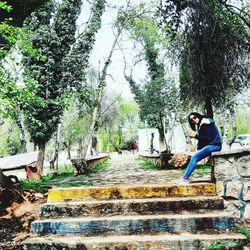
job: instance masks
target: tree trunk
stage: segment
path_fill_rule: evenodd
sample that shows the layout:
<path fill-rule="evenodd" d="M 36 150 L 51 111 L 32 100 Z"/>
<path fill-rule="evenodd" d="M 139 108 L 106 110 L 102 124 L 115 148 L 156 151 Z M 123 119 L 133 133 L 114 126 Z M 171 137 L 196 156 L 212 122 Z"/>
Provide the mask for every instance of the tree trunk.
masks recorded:
<path fill-rule="evenodd" d="M 166 150 L 165 136 L 164 129 L 158 129 L 159 133 L 159 153 Z"/>
<path fill-rule="evenodd" d="M 232 136 L 228 141 L 227 143 L 231 149 L 231 146 L 234 141 L 235 141 L 236 137 L 236 130 L 237 132 L 236 123 L 236 116 L 234 106 L 233 104 L 230 108 L 230 112 L 232 121 Z"/>
<path fill-rule="evenodd" d="M 65 146 L 67 153 L 67 159 L 71 160 L 71 151 L 70 153 L 71 147 L 71 142 L 69 139 L 68 145 L 66 141 L 62 144 Z"/>
<path fill-rule="evenodd" d="M 39 151 L 36 164 L 37 170 L 38 172 L 42 177 L 43 173 L 43 169 L 45 154 L 45 141 L 43 142 L 39 142 L 38 145 L 38 149 Z"/>
<path fill-rule="evenodd" d="M 164 151 L 166 150 L 169 154 L 171 151 L 171 147 L 169 145 L 169 140 L 168 142 L 166 136 L 167 126 L 168 128 L 167 124 L 167 120 L 166 116 L 165 116 L 161 118 L 162 128 L 163 129 L 159 129 L 159 133 L 160 147 L 160 152 Z M 163 140 L 162 138 L 163 135 Z M 162 147 L 162 151 L 161 149 Z"/>
<path fill-rule="evenodd" d="M 57 132 L 55 138 L 54 154 L 51 160 L 50 161 L 50 169 L 55 169 L 55 164 L 56 160 L 58 160 L 59 148 L 59 146 L 60 142 L 59 144 L 60 138 L 59 140 L 60 136 L 60 129 L 61 127 L 59 123 L 57 130 Z M 56 168 L 58 171 L 58 161 L 57 162 Z"/>
<path fill-rule="evenodd" d="M 205 101 L 205 106 L 206 116 L 209 118 L 213 118 L 213 110 L 212 103 L 210 98 L 207 98 Z"/>
<path fill-rule="evenodd" d="M 16 123 L 19 129 L 20 133 L 21 148 L 21 152 L 24 153 L 28 152 L 27 151 L 27 142 L 25 133 L 25 129 L 23 121 L 21 115 L 21 113 L 18 113 Z"/>
<path fill-rule="evenodd" d="M 228 138 L 229 126 L 229 112 L 228 109 L 224 110 L 223 115 L 222 125 L 223 124 L 221 127 L 222 127 L 221 130 L 223 131 L 222 138 L 222 142 L 225 149 L 227 149 L 228 145 L 227 142 Z"/>
<path fill-rule="evenodd" d="M 83 140 L 81 140 L 83 139 L 79 140 L 78 144 L 79 146 L 77 156 L 77 158 L 82 158 L 83 154 Z"/>
<path fill-rule="evenodd" d="M 99 87 L 98 85 L 99 92 L 95 102 L 95 106 L 93 110 L 92 117 L 92 121 L 90 129 L 85 143 L 83 149 L 83 157 L 86 158 L 88 146 L 90 145 L 92 137 L 94 133 L 98 119 L 99 119 L 99 115 L 101 103 L 106 85 L 106 80 L 107 70 L 109 66 L 111 63 L 111 59 L 116 45 L 118 41 L 118 39 L 121 33 L 122 29 L 119 29 L 117 33 L 112 46 L 110 52 L 102 70 L 101 76 L 99 82 L 100 80 Z"/>

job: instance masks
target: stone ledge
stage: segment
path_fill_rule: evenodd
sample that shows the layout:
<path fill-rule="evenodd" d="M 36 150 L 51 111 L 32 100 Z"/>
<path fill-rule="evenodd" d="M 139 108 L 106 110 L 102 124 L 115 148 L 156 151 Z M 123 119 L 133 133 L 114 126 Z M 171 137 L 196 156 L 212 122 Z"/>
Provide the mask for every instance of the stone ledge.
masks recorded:
<path fill-rule="evenodd" d="M 110 158 L 109 154 L 100 154 L 97 156 L 90 156 L 84 159 L 85 158 L 76 159 L 72 159 L 71 162 L 74 169 L 74 173 L 77 175 L 81 175 L 85 174 L 92 168 L 99 163 L 100 163 Z"/>
<path fill-rule="evenodd" d="M 157 152 L 157 154 L 152 154 L 144 152 L 139 152 L 139 156 L 147 158 L 159 158 L 160 160 L 160 156 Z"/>
<path fill-rule="evenodd" d="M 229 150 L 214 152 L 213 151 L 212 156 L 223 156 L 230 155 L 249 153 L 250 155 L 250 148 L 245 148 L 241 149 Z"/>

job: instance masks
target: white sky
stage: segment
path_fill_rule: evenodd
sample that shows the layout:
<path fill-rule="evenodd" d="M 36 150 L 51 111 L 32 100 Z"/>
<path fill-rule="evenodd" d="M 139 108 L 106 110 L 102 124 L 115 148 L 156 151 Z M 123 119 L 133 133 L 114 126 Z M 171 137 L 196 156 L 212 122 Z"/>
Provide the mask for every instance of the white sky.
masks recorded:
<path fill-rule="evenodd" d="M 106 10 L 102 17 L 102 25 L 96 36 L 96 40 L 94 48 L 90 58 L 90 62 L 96 70 L 102 69 L 104 63 L 110 52 L 110 50 L 114 40 L 114 36 L 112 26 L 116 18 L 117 13 L 117 9 L 111 7 L 110 5 L 115 6 L 125 6 L 126 2 L 125 0 L 107 0 L 107 5 Z M 127 100 L 131 99 L 132 97 L 128 84 L 124 78 L 124 60 L 123 55 L 118 46 L 117 45 L 112 57 L 112 62 L 108 69 L 108 75 L 106 79 L 108 91 L 114 91 L 120 94 Z M 127 49 L 123 51 L 125 54 L 127 63 L 131 66 L 131 60 L 136 54 L 135 48 L 133 46 L 133 42 L 126 40 L 122 46 Z M 142 80 L 145 78 L 146 70 L 145 62 L 142 62 L 137 65 L 133 71 L 133 75 L 136 81 Z M 88 17 L 89 9 L 90 5 L 86 6 L 86 2 L 85 0 L 83 7 L 82 13 L 79 19 L 79 23 L 85 22 Z M 130 2 L 133 4 L 137 4 L 143 1 L 139 0 L 131 0 Z M 112 77 L 108 76 L 112 74 Z"/>

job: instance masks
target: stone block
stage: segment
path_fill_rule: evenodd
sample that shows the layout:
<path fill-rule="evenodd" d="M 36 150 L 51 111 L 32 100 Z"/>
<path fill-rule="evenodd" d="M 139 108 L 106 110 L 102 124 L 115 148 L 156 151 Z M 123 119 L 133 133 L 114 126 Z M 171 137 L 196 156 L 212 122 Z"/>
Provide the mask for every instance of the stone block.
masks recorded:
<path fill-rule="evenodd" d="M 250 202 L 248 202 L 245 208 L 244 215 L 243 214 L 244 221 L 249 223 L 250 221 Z"/>
<path fill-rule="evenodd" d="M 219 158 L 215 158 L 215 162 L 214 160 L 215 165 L 214 169 L 214 173 L 216 180 L 221 180 L 230 179 L 236 177 L 240 176 L 239 175 L 237 171 L 237 169 L 234 163 L 230 163 L 227 159 L 220 157 Z"/>
<path fill-rule="evenodd" d="M 233 181 L 229 181 L 226 186 L 226 192 L 225 196 L 228 197 L 237 198 L 235 199 L 240 199 L 241 191 L 242 193 L 243 183 L 241 181 L 237 180 L 231 180 Z"/>
<path fill-rule="evenodd" d="M 222 196 L 221 197 L 225 196 L 225 192 L 224 181 L 217 181 L 216 184 L 216 189 L 218 196 Z"/>
<path fill-rule="evenodd" d="M 242 197 L 244 201 L 250 201 L 250 180 L 246 182 L 243 184 L 243 190 Z"/>
<path fill-rule="evenodd" d="M 124 199 L 132 199 L 155 198 L 174 197 L 201 196 L 216 196 L 216 189 L 215 184 L 211 183 L 192 183 L 185 185 L 174 185 L 170 183 L 166 185 L 145 185 L 137 186 L 133 185 L 129 186 L 95 187 L 89 189 L 85 187 L 63 188 L 57 188 L 49 190 L 48 197 L 48 201 L 66 201 L 89 200 L 97 200 Z"/>
<path fill-rule="evenodd" d="M 236 200 L 226 200 L 224 201 L 225 209 L 231 216 L 232 216 L 239 219 L 241 218 L 241 210 L 244 206 L 240 201 Z"/>
<path fill-rule="evenodd" d="M 219 211 L 202 214 L 187 213 L 181 216 L 171 215 L 147 215 L 143 216 L 137 215 L 124 217 L 122 220 L 117 217 L 92 218 L 90 219 L 78 217 L 79 218 L 63 218 L 35 221 L 31 223 L 31 233 L 44 234 L 83 234 L 86 236 L 111 235 L 133 235 L 143 233 L 152 233 L 184 231 L 200 231 L 207 230 L 224 231 L 235 227 L 235 222 L 233 217 L 229 217 L 227 213 L 217 213 Z"/>
<path fill-rule="evenodd" d="M 234 163 L 235 161 L 235 157 L 233 156 L 229 157 L 227 159 L 230 163 Z"/>
<path fill-rule="evenodd" d="M 246 155 L 241 157 L 237 160 L 237 168 L 239 173 L 241 177 L 250 177 L 250 155 Z"/>

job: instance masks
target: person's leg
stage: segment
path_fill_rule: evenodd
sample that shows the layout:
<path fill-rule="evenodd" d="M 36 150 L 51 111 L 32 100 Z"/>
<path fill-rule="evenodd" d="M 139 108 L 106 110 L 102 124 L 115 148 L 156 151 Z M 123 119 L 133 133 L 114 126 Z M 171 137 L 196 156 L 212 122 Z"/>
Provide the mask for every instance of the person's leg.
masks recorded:
<path fill-rule="evenodd" d="M 188 179 L 195 169 L 198 161 L 199 161 L 205 158 L 210 155 L 211 155 L 212 152 L 219 151 L 221 150 L 221 146 L 209 145 L 203 148 L 192 156 L 190 161 L 185 172 L 183 176 L 184 179 Z"/>

